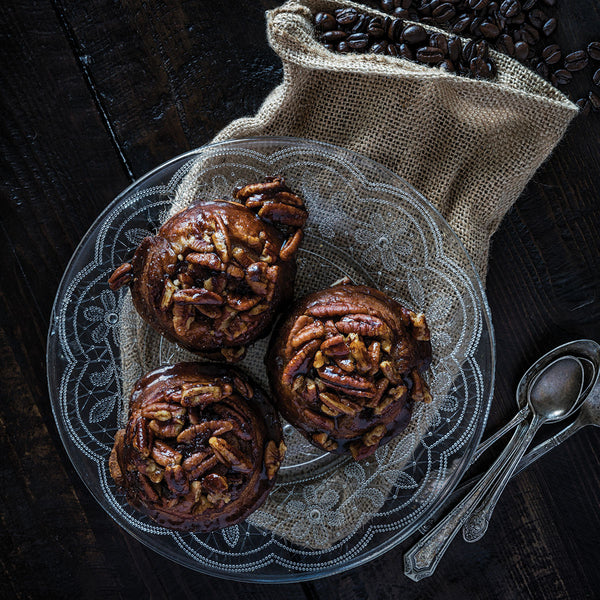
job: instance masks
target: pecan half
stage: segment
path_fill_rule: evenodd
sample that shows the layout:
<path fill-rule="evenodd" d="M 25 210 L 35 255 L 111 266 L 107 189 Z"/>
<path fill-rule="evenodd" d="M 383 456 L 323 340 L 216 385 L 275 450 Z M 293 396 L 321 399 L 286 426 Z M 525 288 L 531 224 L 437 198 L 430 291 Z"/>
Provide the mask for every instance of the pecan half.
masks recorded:
<path fill-rule="evenodd" d="M 164 479 L 169 489 L 176 495 L 186 495 L 189 491 L 189 481 L 181 465 L 168 465 L 164 471 Z"/>
<path fill-rule="evenodd" d="M 228 466 L 233 470 L 245 473 L 250 473 L 252 470 L 252 465 L 239 451 L 235 449 L 225 440 L 219 437 L 211 437 L 209 440 L 209 444 L 213 450 L 215 456 L 219 461 Z"/>
<path fill-rule="evenodd" d="M 189 263 L 215 271 L 225 271 L 226 266 L 220 258 L 216 254 L 208 253 L 191 253 L 186 256 L 186 259 Z"/>
<path fill-rule="evenodd" d="M 411 311 L 410 313 L 410 317 L 412 325 L 412 329 L 411 332 L 414 338 L 419 341 L 430 341 L 431 338 L 430 333 L 428 326 L 426 322 L 425 315 L 422 313 L 417 314 Z"/>
<path fill-rule="evenodd" d="M 160 309 L 165 312 L 170 306 L 172 302 L 173 295 L 178 289 L 173 283 L 170 278 L 166 277 L 163 292 L 160 303 Z"/>
<path fill-rule="evenodd" d="M 372 382 L 359 375 L 351 375 L 346 373 L 338 367 L 329 365 L 318 370 L 320 379 L 329 387 L 333 387 L 338 389 L 349 395 L 361 397 L 372 397 L 375 393 L 375 388 Z"/>
<path fill-rule="evenodd" d="M 177 437 L 177 443 L 192 443 L 196 438 L 206 439 L 206 437 L 215 435 L 218 436 L 223 434 L 233 429 L 233 425 L 227 421 L 220 420 L 216 421 L 205 421 L 195 425 L 193 425 L 183 430 Z"/>
<path fill-rule="evenodd" d="M 334 336 L 327 339 L 321 344 L 320 349 L 323 353 L 329 356 L 344 357 L 348 356 L 350 350 L 346 343 L 344 336 L 340 334 Z"/>
<path fill-rule="evenodd" d="M 350 352 L 356 362 L 356 366 L 359 373 L 364 374 L 368 373 L 372 367 L 367 349 L 363 341 L 362 341 L 357 333 L 351 333 L 348 335 Z"/>
<path fill-rule="evenodd" d="M 129 284 L 133 279 L 133 267 L 131 263 L 123 263 L 112 273 L 108 280 L 109 286 L 112 291 L 116 291 L 122 287 Z"/>
<path fill-rule="evenodd" d="M 151 455 L 155 462 L 164 467 L 169 465 L 180 464 L 182 460 L 182 454 L 161 440 L 156 439 L 154 442 Z"/>
<path fill-rule="evenodd" d="M 258 212 L 258 216 L 262 219 L 273 224 L 282 225 L 290 227 L 303 227 L 307 219 L 308 215 L 305 209 L 280 202 L 266 201 Z"/>
<path fill-rule="evenodd" d="M 285 385 L 290 385 L 297 374 L 302 371 L 306 372 L 309 364 L 315 355 L 320 345 L 320 340 L 316 339 L 308 343 L 299 350 L 289 361 L 285 367 L 282 374 L 282 380 Z"/>
<path fill-rule="evenodd" d="M 272 439 L 266 444 L 264 455 L 265 471 L 269 480 L 273 479 L 279 469 L 285 455 L 286 447 L 282 440 L 278 446 Z"/>
<path fill-rule="evenodd" d="M 224 302 L 223 298 L 218 294 L 203 288 L 189 288 L 187 289 L 175 291 L 172 295 L 173 302 L 192 305 L 222 305 Z"/>
<path fill-rule="evenodd" d="M 303 237 L 303 233 L 302 229 L 298 229 L 290 238 L 288 238 L 282 246 L 279 252 L 279 256 L 281 260 L 286 261 L 292 259 L 298 250 L 298 249 Z"/>
<path fill-rule="evenodd" d="M 324 405 L 328 407 L 331 411 L 335 411 L 338 414 L 345 414 L 354 417 L 363 409 L 360 405 L 350 401 L 331 392 L 319 392 L 319 398 Z"/>
<path fill-rule="evenodd" d="M 412 378 L 413 382 L 413 387 L 411 391 L 411 396 L 414 401 L 421 401 L 425 403 L 429 403 L 433 400 L 428 386 L 424 379 L 421 376 L 418 370 L 414 369 L 411 373 Z"/>
<path fill-rule="evenodd" d="M 391 331 L 388 325 L 376 316 L 358 313 L 342 317 L 336 324 L 336 328 L 343 334 L 355 333 L 365 337 L 391 337 Z"/>
<path fill-rule="evenodd" d="M 317 433 L 312 435 L 312 440 L 315 442 L 325 450 L 330 452 L 335 451 L 338 447 L 338 443 L 333 440 L 325 433 Z"/>

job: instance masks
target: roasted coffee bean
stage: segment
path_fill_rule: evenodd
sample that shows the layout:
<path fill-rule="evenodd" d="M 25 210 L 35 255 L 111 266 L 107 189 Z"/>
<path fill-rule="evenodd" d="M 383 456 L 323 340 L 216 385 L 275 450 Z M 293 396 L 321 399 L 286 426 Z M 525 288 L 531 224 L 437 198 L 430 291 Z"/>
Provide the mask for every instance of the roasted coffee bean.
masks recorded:
<path fill-rule="evenodd" d="M 538 9 L 532 9 L 528 14 L 528 19 L 532 26 L 538 29 L 542 29 L 547 19 L 546 14 L 542 10 Z"/>
<path fill-rule="evenodd" d="M 427 38 L 427 32 L 422 26 L 418 25 L 409 25 L 404 28 L 402 35 L 402 40 L 406 43 L 413 45 L 422 44 Z"/>
<path fill-rule="evenodd" d="M 511 25 L 515 25 L 516 26 L 524 24 L 525 20 L 525 13 L 518 13 L 518 14 L 511 18 L 507 18 L 507 23 Z"/>
<path fill-rule="evenodd" d="M 535 28 L 528 24 L 524 24 L 521 29 L 522 35 L 522 41 L 526 42 L 531 46 L 535 45 L 540 39 L 539 32 Z"/>
<path fill-rule="evenodd" d="M 509 18 L 515 17 L 521 10 L 521 5 L 519 0 L 504 0 L 500 7 L 500 11 L 503 16 Z"/>
<path fill-rule="evenodd" d="M 367 27 L 367 32 L 370 37 L 376 40 L 384 38 L 386 34 L 385 30 L 383 26 L 383 19 L 379 17 L 373 17 L 370 21 Z"/>
<path fill-rule="evenodd" d="M 595 41 L 597 42 L 592 42 L 587 46 L 587 50 L 588 54 L 591 59 L 596 61 L 600 61 L 600 42 Z"/>
<path fill-rule="evenodd" d="M 382 9 L 386 12 L 391 12 L 394 8 L 394 1 L 392 0 L 381 0 L 380 4 Z"/>
<path fill-rule="evenodd" d="M 332 51 L 336 50 L 336 45 L 334 44 L 323 44 L 324 47 L 328 50 Z"/>
<path fill-rule="evenodd" d="M 570 83 L 573 77 L 571 72 L 565 69 L 560 69 L 556 71 L 551 75 L 551 80 L 554 85 L 566 85 Z"/>
<path fill-rule="evenodd" d="M 337 52 L 342 53 L 347 53 L 351 52 L 352 49 L 349 44 L 345 41 L 342 41 L 337 44 L 336 48 Z"/>
<path fill-rule="evenodd" d="M 448 54 L 448 40 L 446 36 L 442 33 L 432 33 L 429 38 L 429 46 L 438 48 L 443 52 L 444 56 Z"/>
<path fill-rule="evenodd" d="M 498 37 L 500 33 L 500 29 L 493 23 L 489 21 L 485 21 L 479 28 L 484 37 L 488 39 L 494 39 Z"/>
<path fill-rule="evenodd" d="M 450 60 L 454 63 L 458 62 L 460 58 L 462 49 L 462 43 L 459 37 L 453 36 L 448 41 L 448 53 Z"/>
<path fill-rule="evenodd" d="M 326 43 L 336 43 L 343 40 L 347 38 L 347 33 L 341 30 L 332 30 L 324 33 L 320 38 Z"/>
<path fill-rule="evenodd" d="M 462 60 L 468 65 L 472 59 L 476 56 L 475 45 L 475 40 L 470 40 L 463 46 L 462 53 Z"/>
<path fill-rule="evenodd" d="M 386 53 L 388 42 L 383 40 L 373 43 L 372 45 L 369 49 L 370 52 L 376 54 L 382 54 Z"/>
<path fill-rule="evenodd" d="M 360 14 L 357 20 L 354 24 L 351 29 L 352 33 L 365 33 L 369 24 L 369 20 L 368 16 L 364 14 Z"/>
<path fill-rule="evenodd" d="M 394 0 L 394 6 L 397 8 L 408 9 L 411 7 L 413 0 Z"/>
<path fill-rule="evenodd" d="M 470 62 L 469 67 L 472 74 L 478 79 L 488 79 L 491 75 L 491 69 L 489 64 L 486 60 L 481 57 L 474 57 Z"/>
<path fill-rule="evenodd" d="M 490 0 L 468 0 L 468 5 L 471 9 L 476 11 L 480 11 L 487 7 L 489 4 Z"/>
<path fill-rule="evenodd" d="M 432 10 L 432 16 L 437 23 L 446 23 L 453 19 L 456 15 L 456 11 L 453 5 L 448 2 L 440 4 Z"/>
<path fill-rule="evenodd" d="M 582 116 L 588 116 L 590 112 L 591 108 L 591 104 L 588 98 L 581 98 L 577 100 L 576 104 L 579 108 L 579 114 Z"/>
<path fill-rule="evenodd" d="M 560 47 L 556 44 L 551 44 L 543 49 L 542 53 L 542 57 L 546 64 L 550 65 L 558 63 L 561 59 L 562 55 Z"/>
<path fill-rule="evenodd" d="M 442 61 L 437 65 L 440 69 L 441 69 L 447 72 L 452 73 L 456 71 L 455 65 L 454 64 L 451 60 L 447 59 L 446 59 Z"/>
<path fill-rule="evenodd" d="M 444 59 L 444 54 L 440 49 L 435 47 L 428 46 L 418 48 L 415 54 L 417 61 L 422 62 L 428 64 L 436 64 L 440 62 Z"/>
<path fill-rule="evenodd" d="M 597 69 L 594 73 L 592 77 L 592 79 L 593 83 L 597 86 L 600 86 L 600 69 Z"/>
<path fill-rule="evenodd" d="M 529 53 L 529 46 L 527 42 L 521 41 L 517 41 L 514 46 L 514 55 L 517 60 L 521 61 L 526 60 Z"/>
<path fill-rule="evenodd" d="M 402 32 L 404 25 L 402 20 L 397 18 L 393 18 L 390 22 L 387 28 L 387 36 L 390 42 L 400 42 L 401 38 Z"/>
<path fill-rule="evenodd" d="M 390 55 L 388 56 L 400 57 L 400 54 L 395 44 L 391 43 L 390 43 L 386 49 L 386 54 Z"/>
<path fill-rule="evenodd" d="M 457 34 L 461 34 L 467 30 L 470 26 L 472 19 L 471 15 L 464 14 L 459 16 L 459 17 L 451 27 L 451 32 Z"/>
<path fill-rule="evenodd" d="M 566 56 L 564 60 L 564 64 L 566 69 L 572 72 L 576 72 L 584 69 L 588 64 L 588 58 L 586 53 L 584 50 L 580 50 L 571 53 Z"/>
<path fill-rule="evenodd" d="M 469 30 L 474 37 L 479 37 L 482 35 L 480 30 L 480 26 L 484 23 L 484 18 L 482 17 L 475 17 L 472 21 L 470 25 Z"/>
<path fill-rule="evenodd" d="M 318 28 L 323 31 L 329 31 L 334 29 L 337 27 L 337 23 L 332 14 L 320 12 L 315 17 L 315 23 Z"/>
<path fill-rule="evenodd" d="M 536 72 L 541 76 L 548 79 L 550 71 L 548 66 L 546 62 L 540 61 L 536 66 Z"/>
<path fill-rule="evenodd" d="M 342 9 L 337 9 L 334 13 L 335 18 L 338 23 L 343 26 L 347 26 L 353 24 L 357 20 L 358 16 L 358 12 L 353 8 L 340 8 Z"/>
<path fill-rule="evenodd" d="M 524 11 L 528 11 L 532 9 L 537 4 L 537 0 L 524 0 L 522 3 L 522 10 Z"/>
<path fill-rule="evenodd" d="M 485 40 L 481 40 L 476 42 L 474 48 L 475 56 L 482 58 L 485 60 L 487 60 L 489 56 L 489 44 Z"/>
<path fill-rule="evenodd" d="M 356 50 L 363 50 L 368 46 L 369 42 L 369 37 L 367 33 L 355 33 L 348 36 L 346 42 L 351 49 Z"/>
<path fill-rule="evenodd" d="M 408 60 L 414 60 L 414 55 L 412 51 L 407 44 L 403 43 L 399 43 L 401 44 L 396 44 L 396 47 L 398 51 L 400 57 L 401 57 Z"/>
<path fill-rule="evenodd" d="M 558 22 L 556 18 L 549 18 L 544 24 L 542 28 L 542 30 L 545 36 L 548 37 L 552 35 L 556 29 L 557 25 Z"/>
<path fill-rule="evenodd" d="M 596 112 L 600 111 L 600 96 L 591 90 L 588 95 L 588 98 L 592 109 Z"/>
<path fill-rule="evenodd" d="M 409 19 L 410 15 L 407 9 L 401 8 L 395 8 L 393 12 L 394 16 L 398 18 L 405 19 Z"/>
<path fill-rule="evenodd" d="M 502 34 L 496 42 L 496 47 L 499 51 L 504 53 L 510 56 L 515 56 L 515 47 L 513 39 L 507 34 Z"/>

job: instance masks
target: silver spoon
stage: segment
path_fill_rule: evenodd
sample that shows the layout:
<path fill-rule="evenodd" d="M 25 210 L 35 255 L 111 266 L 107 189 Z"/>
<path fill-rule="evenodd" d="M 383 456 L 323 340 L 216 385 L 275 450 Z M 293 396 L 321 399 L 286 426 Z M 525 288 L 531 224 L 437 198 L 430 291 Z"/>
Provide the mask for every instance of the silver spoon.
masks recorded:
<path fill-rule="evenodd" d="M 506 463 L 499 476 L 482 497 L 479 503 L 469 515 L 464 525 L 463 534 L 465 541 L 474 542 L 482 538 L 487 529 L 494 509 L 503 491 L 536 433 L 544 423 L 559 421 L 569 416 L 575 410 L 582 395 L 584 372 L 582 364 L 576 359 L 569 355 L 556 360 L 540 373 L 528 388 L 527 401 L 533 416 L 530 424 L 521 423 L 507 447 L 513 447 Z"/>
<path fill-rule="evenodd" d="M 558 420 L 564 418 L 576 403 L 581 391 L 583 376 L 583 368 L 577 360 L 566 357 L 550 369 L 554 382 L 555 369 L 560 369 L 565 374 L 564 367 L 569 371 L 569 384 L 565 385 L 564 380 L 559 380 L 560 392 L 556 387 L 550 396 L 546 393 L 548 386 L 544 384 L 546 376 L 537 380 L 539 388 L 535 395 L 529 398 L 534 417 L 531 424 L 521 423 L 507 446 L 488 471 L 466 497 L 445 517 L 405 554 L 405 575 L 416 581 L 431 575 L 448 547 L 472 511 L 487 493 L 489 489 L 496 481 L 501 479 L 507 482 L 531 440 L 536 429 L 548 420 Z M 503 477 L 505 471 L 509 473 L 508 478 Z M 521 382 L 525 379 L 528 385 L 530 380 L 524 377 Z M 532 368 L 527 372 L 537 372 Z"/>
<path fill-rule="evenodd" d="M 581 401 L 585 400 L 589 392 L 595 384 L 600 370 L 600 345 L 593 340 L 581 339 L 568 342 L 555 348 L 544 355 L 529 369 L 522 379 L 531 379 L 536 373 L 545 368 L 554 360 L 562 356 L 572 356 L 578 359 L 584 368 L 584 379 L 586 386 L 581 396 Z M 488 438 L 480 443 L 471 461 L 473 464 L 492 445 L 526 418 L 529 414 L 529 407 L 526 402 L 526 398 L 517 394 L 517 401 L 519 410 L 509 422 L 499 430 Z M 521 381 L 519 387 L 525 382 Z"/>

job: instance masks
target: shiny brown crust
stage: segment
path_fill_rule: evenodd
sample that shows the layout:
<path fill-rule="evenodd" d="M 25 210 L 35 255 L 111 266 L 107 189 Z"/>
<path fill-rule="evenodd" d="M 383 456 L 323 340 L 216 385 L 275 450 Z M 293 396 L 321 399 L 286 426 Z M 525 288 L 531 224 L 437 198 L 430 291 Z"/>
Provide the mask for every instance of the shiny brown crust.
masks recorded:
<path fill-rule="evenodd" d="M 275 403 L 282 416 L 299 430 L 312 443 L 326 451 L 351 454 L 357 460 L 367 457 L 408 425 L 414 402 L 431 402 L 430 390 L 421 375 L 431 363 L 430 333 L 424 316 L 407 309 L 381 292 L 369 287 L 343 283 L 304 298 L 277 329 L 272 338 L 266 364 Z"/>
<path fill-rule="evenodd" d="M 295 259 L 307 214 L 302 200 L 288 189 L 281 177 L 272 177 L 261 183 L 251 184 L 233 192 L 239 202 L 219 200 L 199 202 L 177 213 L 162 226 L 156 235 L 145 238 L 137 249 L 131 262 L 120 265 L 109 278 L 109 285 L 113 291 L 124 285 L 130 285 L 134 305 L 141 317 L 164 336 L 191 351 L 206 357 L 234 362 L 243 357 L 246 346 L 266 334 L 281 303 L 291 300 L 296 269 Z"/>
<path fill-rule="evenodd" d="M 125 492 L 129 503 L 161 525 L 176 530 L 205 532 L 229 526 L 242 521 L 263 503 L 272 487 L 285 452 L 279 420 L 273 408 L 264 395 L 247 377 L 230 367 L 212 364 L 179 363 L 150 372 L 137 382 L 132 393 L 127 426 L 117 432 L 109 463 L 111 475 Z"/>

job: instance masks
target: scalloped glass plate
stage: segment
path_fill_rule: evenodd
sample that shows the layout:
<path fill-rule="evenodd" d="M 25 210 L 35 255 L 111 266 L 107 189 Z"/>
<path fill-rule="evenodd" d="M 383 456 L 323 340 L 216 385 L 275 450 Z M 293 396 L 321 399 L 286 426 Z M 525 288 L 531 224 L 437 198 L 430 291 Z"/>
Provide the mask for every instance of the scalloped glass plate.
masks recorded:
<path fill-rule="evenodd" d="M 151 171 L 119 195 L 96 220 L 81 242 L 67 268 L 56 297 L 49 332 L 47 357 L 50 398 L 58 430 L 75 468 L 98 502 L 119 525 L 153 550 L 194 570 L 230 579 L 269 582 L 304 581 L 337 573 L 368 562 L 406 539 L 430 518 L 463 476 L 484 429 L 493 391 L 495 352 L 490 314 L 482 285 L 464 247 L 439 213 L 412 187 L 384 167 L 360 155 L 327 144 L 292 138 L 257 138 L 209 145 L 178 157 Z M 320 452 L 305 442 L 288 424 L 284 429 L 289 449 L 275 488 L 265 506 L 241 524 L 208 534 L 182 534 L 158 526 L 129 506 L 109 475 L 108 462 L 113 438 L 124 417 L 124 364 L 120 342 L 128 307 L 128 291 L 110 292 L 106 281 L 114 268 L 130 257 L 139 240 L 163 222 L 182 188 L 192 182 L 198 198 L 230 197 L 233 187 L 281 173 L 292 189 L 304 196 L 310 215 L 298 261 L 296 296 L 324 287 L 345 275 L 357 282 L 378 287 L 407 306 L 426 313 L 432 334 L 433 362 L 428 378 L 434 397 L 433 404 L 416 409 L 410 430 L 361 463 Z M 243 366 L 258 380 L 265 381 L 262 357 L 266 342 L 262 341 L 254 346 Z M 153 359 L 156 365 L 177 360 L 177 348 L 162 340 Z M 155 333 L 149 330 L 139 335 L 141 345 Z"/>

